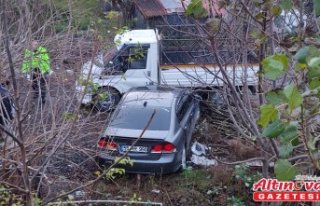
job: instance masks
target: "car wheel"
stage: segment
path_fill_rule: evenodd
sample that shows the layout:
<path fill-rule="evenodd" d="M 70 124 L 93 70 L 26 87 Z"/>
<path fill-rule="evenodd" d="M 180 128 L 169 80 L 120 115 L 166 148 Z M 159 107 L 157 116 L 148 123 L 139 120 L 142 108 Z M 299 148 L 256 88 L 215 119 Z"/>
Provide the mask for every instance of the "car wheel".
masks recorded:
<path fill-rule="evenodd" d="M 114 109 L 117 104 L 119 103 L 121 96 L 119 92 L 115 89 L 110 87 L 106 87 L 99 89 L 99 91 L 93 96 L 94 102 L 94 107 L 97 111 L 104 112 L 108 112 Z"/>

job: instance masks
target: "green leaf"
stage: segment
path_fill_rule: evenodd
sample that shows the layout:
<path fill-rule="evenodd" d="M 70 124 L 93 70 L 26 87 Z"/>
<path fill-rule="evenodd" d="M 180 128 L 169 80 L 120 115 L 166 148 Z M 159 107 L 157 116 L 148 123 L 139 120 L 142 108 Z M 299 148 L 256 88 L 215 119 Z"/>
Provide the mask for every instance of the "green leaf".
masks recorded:
<path fill-rule="evenodd" d="M 259 13 L 254 17 L 258 20 L 263 20 L 264 19 L 264 15 L 261 11 L 260 13 Z"/>
<path fill-rule="evenodd" d="M 255 40 L 255 44 L 258 45 L 264 43 L 262 42 L 266 42 L 267 38 L 267 36 L 265 34 L 256 32 L 252 32 L 251 35 Z"/>
<path fill-rule="evenodd" d="M 280 121 L 282 120 L 277 119 L 279 120 L 277 120 L 270 124 L 264 129 L 262 134 L 267 137 L 272 138 L 278 137 L 283 132 L 285 128 L 285 126 L 283 122 Z"/>
<path fill-rule="evenodd" d="M 280 61 L 283 65 L 285 68 L 286 69 L 288 69 L 289 63 L 288 57 L 284 54 L 276 54 L 274 55 L 273 55 L 275 60 Z"/>
<path fill-rule="evenodd" d="M 303 99 L 296 86 L 297 85 L 291 84 L 285 87 L 283 92 L 286 98 L 287 98 L 287 102 L 291 111 L 302 104 L 303 100 Z"/>
<path fill-rule="evenodd" d="M 98 98 L 96 99 L 101 101 L 104 100 L 108 98 L 110 94 L 108 92 L 102 91 L 98 93 L 96 98 Z"/>
<path fill-rule="evenodd" d="M 271 91 L 267 93 L 266 94 L 266 98 L 268 103 L 272 103 L 271 104 L 276 106 L 282 103 L 286 102 L 286 98 L 282 92 L 278 91 Z"/>
<path fill-rule="evenodd" d="M 315 57 L 311 59 L 308 64 L 310 67 L 319 68 L 320 66 L 320 57 Z"/>
<path fill-rule="evenodd" d="M 294 65 L 295 67 L 295 69 L 306 69 L 307 65 L 308 64 L 303 64 L 298 62 Z"/>
<path fill-rule="evenodd" d="M 297 126 L 293 124 L 289 124 L 285 129 L 281 135 L 280 134 L 280 139 L 282 143 L 292 143 L 292 139 L 293 140 L 298 137 L 298 131 Z"/>
<path fill-rule="evenodd" d="M 309 60 L 313 58 L 314 57 L 319 57 L 320 55 L 320 50 L 316 47 L 312 45 L 313 46 L 309 46 L 309 55 L 308 56 Z"/>
<path fill-rule="evenodd" d="M 281 7 L 277 5 L 273 5 L 271 9 L 271 12 L 273 16 L 279 16 L 280 15 L 282 11 Z"/>
<path fill-rule="evenodd" d="M 293 147 L 291 143 L 289 144 L 285 144 L 280 146 L 279 149 L 279 154 L 281 158 L 286 158 L 292 153 L 293 149 Z"/>
<path fill-rule="evenodd" d="M 75 114 L 70 112 L 64 112 L 63 114 L 63 118 L 68 121 L 72 121 L 77 120 L 78 116 L 78 115 Z"/>
<path fill-rule="evenodd" d="M 314 7 L 314 9 L 317 17 L 318 16 L 320 15 L 320 1 L 318 0 L 313 0 L 314 6 L 313 4 Z"/>
<path fill-rule="evenodd" d="M 309 47 L 304 47 L 300 49 L 299 49 L 297 53 L 294 55 L 294 59 L 296 59 L 299 63 L 303 64 L 307 63 L 306 59 L 308 55 L 309 51 Z"/>
<path fill-rule="evenodd" d="M 278 159 L 275 164 L 274 168 L 275 174 L 277 179 L 281 181 L 288 181 L 293 179 L 298 173 L 298 172 L 295 166 L 291 164 L 288 160 L 284 159 Z"/>
<path fill-rule="evenodd" d="M 320 57 L 317 57 L 313 58 L 309 61 L 308 66 L 310 67 L 308 73 L 308 78 L 313 78 L 320 77 Z"/>
<path fill-rule="evenodd" d="M 310 139 L 307 143 L 308 149 L 312 151 L 316 151 L 317 150 L 316 145 L 317 140 L 318 142 L 318 138 L 314 138 L 314 137 Z"/>
<path fill-rule="evenodd" d="M 195 18 L 199 18 L 206 17 L 207 15 L 207 13 L 206 8 L 205 10 L 202 4 L 202 1 L 200 0 L 192 0 L 190 4 L 188 6 L 186 10 L 186 14 L 190 16 L 193 16 Z"/>
<path fill-rule="evenodd" d="M 281 54 L 275 54 L 277 55 L 270 56 L 266 58 L 262 61 L 263 69 L 264 73 L 267 78 L 271 80 L 275 80 L 282 76 L 288 69 L 288 64 L 289 64 L 287 55 Z"/>
<path fill-rule="evenodd" d="M 294 138 L 291 142 L 292 146 L 298 146 L 300 144 L 299 139 L 297 136 L 296 138 Z"/>
<path fill-rule="evenodd" d="M 273 105 L 269 104 L 265 104 L 261 106 L 260 109 L 261 114 L 259 120 L 258 119 L 258 124 L 262 126 L 264 129 L 268 124 L 268 123 L 273 121 L 277 119 L 278 117 L 278 111 Z"/>
<path fill-rule="evenodd" d="M 292 8 L 292 4 L 291 0 L 281 0 L 280 3 L 280 7 L 285 10 L 290 10 Z"/>
<path fill-rule="evenodd" d="M 320 87 L 320 82 L 319 78 L 315 78 L 317 79 L 312 79 L 309 84 L 310 88 L 311 89 L 315 89 L 319 87 Z"/>
<path fill-rule="evenodd" d="M 307 75 L 309 79 L 316 78 L 320 77 L 320 69 L 318 68 L 313 67 L 309 68 L 309 70 L 307 74 Z"/>
<path fill-rule="evenodd" d="M 254 38 L 255 39 L 259 38 L 260 33 L 259 33 L 255 31 L 254 31 L 250 33 L 250 36 Z"/>

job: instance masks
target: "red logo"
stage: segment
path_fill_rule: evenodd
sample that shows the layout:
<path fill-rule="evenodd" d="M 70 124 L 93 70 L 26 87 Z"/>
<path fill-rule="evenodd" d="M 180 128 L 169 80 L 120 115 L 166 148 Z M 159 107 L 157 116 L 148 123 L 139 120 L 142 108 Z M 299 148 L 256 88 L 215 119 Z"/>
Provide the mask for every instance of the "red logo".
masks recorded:
<path fill-rule="evenodd" d="M 253 200 L 257 202 L 301 202 L 320 201 L 320 179 L 317 177 L 314 178 L 309 176 L 300 176 L 302 175 L 296 177 L 296 180 L 292 181 L 279 181 L 276 179 L 269 179 L 263 178 L 261 179 L 253 185 Z"/>

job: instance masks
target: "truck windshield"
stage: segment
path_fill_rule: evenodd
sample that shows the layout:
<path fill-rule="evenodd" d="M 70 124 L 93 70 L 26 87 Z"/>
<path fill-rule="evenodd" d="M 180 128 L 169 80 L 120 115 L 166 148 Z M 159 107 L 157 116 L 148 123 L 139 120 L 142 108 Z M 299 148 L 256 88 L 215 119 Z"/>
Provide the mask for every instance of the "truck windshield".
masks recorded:
<path fill-rule="evenodd" d="M 111 122 L 110 126 L 117 128 L 130 129 L 135 129 L 140 130 L 144 129 L 155 108 L 156 112 L 147 130 L 169 130 L 170 124 L 171 109 L 166 107 L 146 107 L 130 105 L 120 107 L 118 111 Z"/>

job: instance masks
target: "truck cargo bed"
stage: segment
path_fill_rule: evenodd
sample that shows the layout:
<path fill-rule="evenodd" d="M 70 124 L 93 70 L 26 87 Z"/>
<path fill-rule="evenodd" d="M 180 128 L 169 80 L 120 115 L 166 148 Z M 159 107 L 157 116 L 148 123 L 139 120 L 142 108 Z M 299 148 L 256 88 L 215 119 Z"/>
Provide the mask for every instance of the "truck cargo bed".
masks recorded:
<path fill-rule="evenodd" d="M 187 64 L 183 65 L 160 65 L 161 73 L 161 83 L 172 86 L 189 87 L 200 87 L 209 85 L 212 86 L 223 86 L 224 83 L 223 76 L 218 66 L 213 64 L 201 65 L 190 65 Z M 257 74 L 259 66 L 258 64 L 246 64 L 248 65 L 241 64 L 236 65 L 227 65 L 225 68 L 230 79 L 236 86 L 240 86 L 244 85 L 245 80 L 248 85 L 257 85 L 258 79 Z"/>

